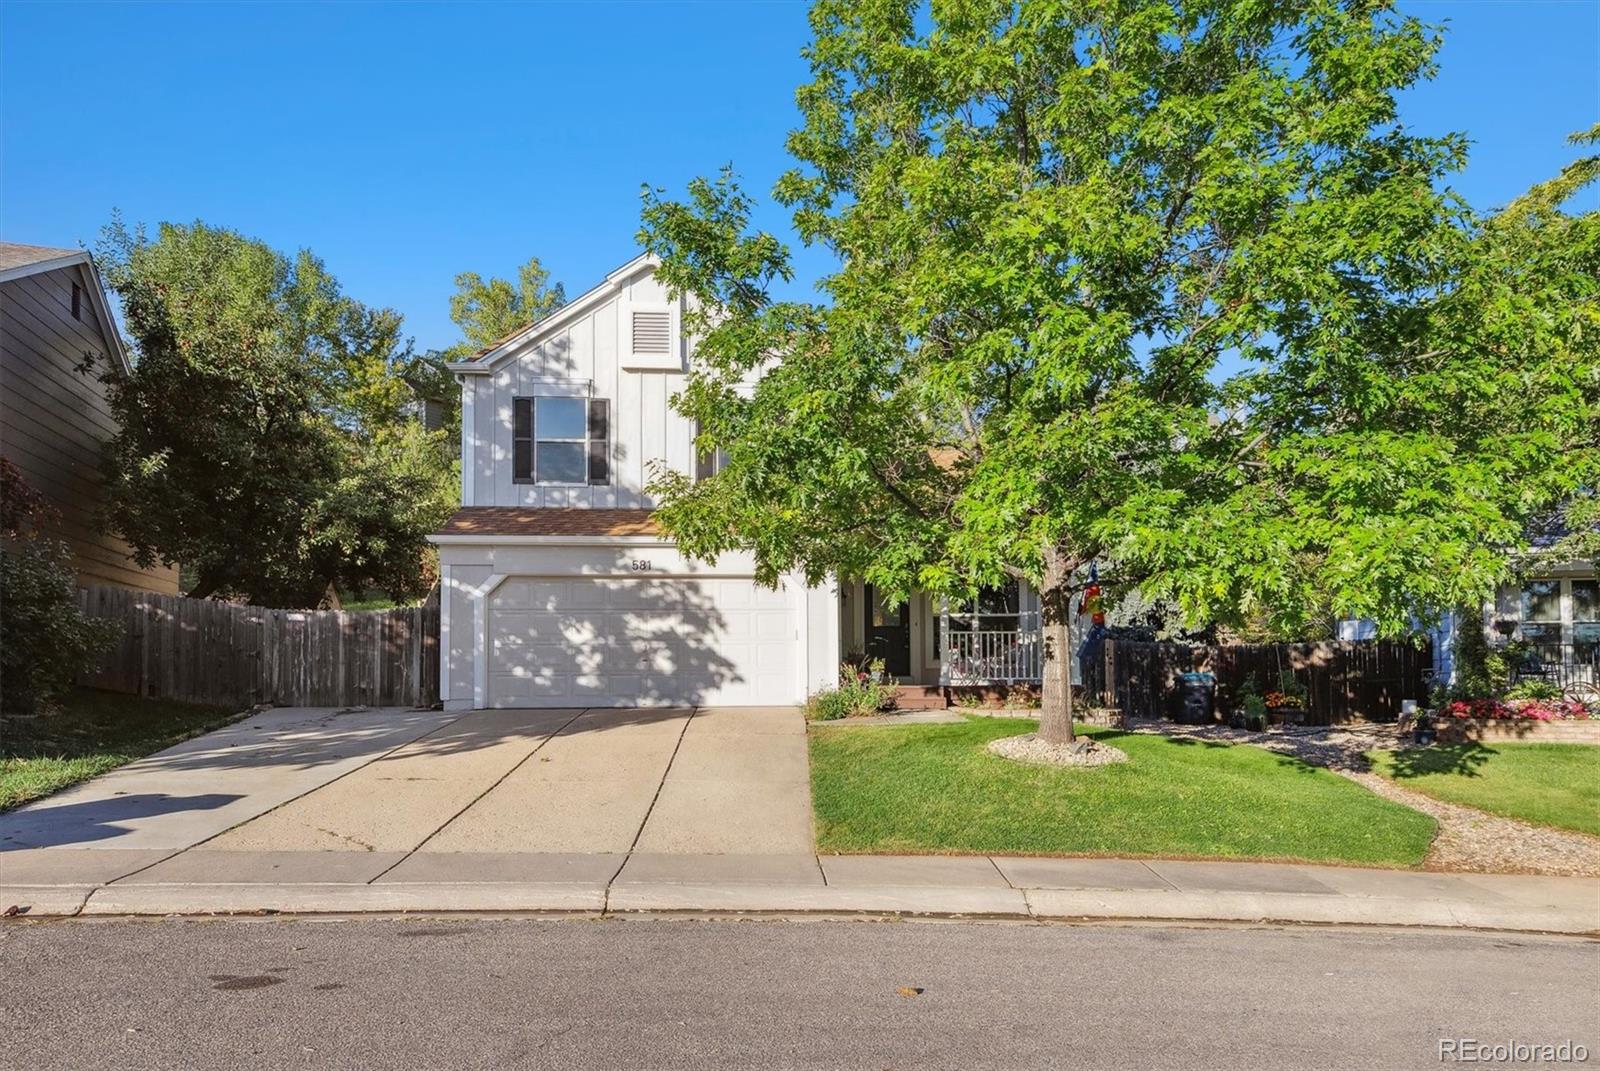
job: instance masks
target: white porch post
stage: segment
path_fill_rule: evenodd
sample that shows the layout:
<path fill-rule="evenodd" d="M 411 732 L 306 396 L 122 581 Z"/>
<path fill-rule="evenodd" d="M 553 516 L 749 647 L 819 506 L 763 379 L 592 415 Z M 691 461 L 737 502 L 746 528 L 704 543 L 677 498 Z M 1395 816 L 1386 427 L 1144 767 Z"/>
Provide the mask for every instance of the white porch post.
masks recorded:
<path fill-rule="evenodd" d="M 949 601 L 947 596 L 941 596 L 940 605 L 940 686 L 945 687 L 950 686 L 952 674 L 953 649 L 949 609 Z"/>

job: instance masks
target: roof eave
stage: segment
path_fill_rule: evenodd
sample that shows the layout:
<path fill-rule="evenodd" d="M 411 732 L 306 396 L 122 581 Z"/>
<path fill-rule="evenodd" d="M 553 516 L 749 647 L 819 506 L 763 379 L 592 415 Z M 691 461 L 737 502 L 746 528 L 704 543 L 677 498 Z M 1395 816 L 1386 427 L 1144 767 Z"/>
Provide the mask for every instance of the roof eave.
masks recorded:
<path fill-rule="evenodd" d="M 579 317 L 590 309 L 608 299 L 621 289 L 623 282 L 645 266 L 659 266 L 659 259 L 650 253 L 642 253 L 607 275 L 604 281 L 543 319 L 528 325 L 470 360 L 448 364 L 446 369 L 461 374 L 486 374 L 511 352 L 522 348 L 544 333 Z"/>
<path fill-rule="evenodd" d="M 426 537 L 429 542 L 438 545 L 541 545 L 545 546 L 578 545 L 674 545 L 674 541 L 664 534 L 590 535 L 565 534 L 557 535 L 497 534 L 489 533 L 434 533 Z"/>

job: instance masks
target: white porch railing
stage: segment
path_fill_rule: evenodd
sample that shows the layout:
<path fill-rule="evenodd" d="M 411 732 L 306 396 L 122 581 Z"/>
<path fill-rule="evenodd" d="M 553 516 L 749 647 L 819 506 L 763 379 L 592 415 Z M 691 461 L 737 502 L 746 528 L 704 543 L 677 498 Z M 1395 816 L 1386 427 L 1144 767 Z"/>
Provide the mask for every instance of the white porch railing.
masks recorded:
<path fill-rule="evenodd" d="M 1018 627 L 1013 629 L 966 628 L 973 619 L 954 614 L 942 615 L 943 661 L 949 684 L 960 685 L 997 683 L 1038 682 L 1042 676 L 1042 645 L 1037 613 L 1018 614 Z M 991 619 L 996 615 L 982 615 Z"/>

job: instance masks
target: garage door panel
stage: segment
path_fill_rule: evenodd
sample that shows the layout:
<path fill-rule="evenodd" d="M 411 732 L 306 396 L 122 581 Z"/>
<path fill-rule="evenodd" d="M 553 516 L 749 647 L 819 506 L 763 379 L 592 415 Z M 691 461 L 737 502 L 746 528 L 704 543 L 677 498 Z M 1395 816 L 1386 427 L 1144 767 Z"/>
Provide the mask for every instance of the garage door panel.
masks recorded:
<path fill-rule="evenodd" d="M 796 702 L 796 612 L 785 592 L 757 587 L 750 579 L 727 578 L 648 580 L 610 578 L 551 580 L 510 577 L 490 599 L 490 703 L 495 706 L 560 705 L 565 701 L 589 705 L 784 704 Z"/>

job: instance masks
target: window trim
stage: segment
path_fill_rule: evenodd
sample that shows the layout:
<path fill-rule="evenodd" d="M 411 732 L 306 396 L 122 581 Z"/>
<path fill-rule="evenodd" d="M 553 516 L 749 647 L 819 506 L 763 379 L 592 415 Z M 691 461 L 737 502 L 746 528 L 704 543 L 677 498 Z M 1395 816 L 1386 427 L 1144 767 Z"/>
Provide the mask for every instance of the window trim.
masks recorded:
<path fill-rule="evenodd" d="M 1526 626 L 1555 627 L 1558 638 L 1553 642 L 1560 647 L 1575 646 L 1578 642 L 1576 627 L 1580 624 L 1592 624 L 1599 620 L 1586 618 L 1580 621 L 1576 616 L 1576 603 L 1573 591 L 1573 584 L 1600 584 L 1600 580 L 1593 576 L 1534 576 L 1521 579 L 1514 585 L 1515 603 L 1516 639 L 1526 640 Z M 1556 584 L 1558 615 L 1554 620 L 1538 620 L 1530 618 L 1527 613 L 1528 606 L 1527 593 L 1529 586 L 1544 583 Z"/>
<path fill-rule="evenodd" d="M 700 422 L 694 421 L 692 428 L 691 444 L 694 449 L 694 471 L 693 476 L 696 483 L 701 482 L 717 474 L 727 467 L 729 460 L 728 452 L 721 446 L 711 450 L 703 450 L 697 445 L 703 431 Z"/>
<path fill-rule="evenodd" d="M 515 395 L 512 400 L 512 481 L 514 485 L 569 488 L 588 486 L 607 486 L 611 483 L 610 447 L 610 400 L 579 394 Z M 538 446 L 542 443 L 578 445 L 582 447 L 584 477 L 579 480 L 541 480 L 538 476 Z M 583 435 L 579 437 L 541 437 L 537 409 L 540 401 L 575 401 L 583 406 Z M 518 451 L 525 444 L 527 449 L 528 476 L 518 476 Z M 527 406 L 527 435 L 519 434 L 519 408 Z M 603 476 L 596 476 L 596 468 L 604 468 Z"/>

